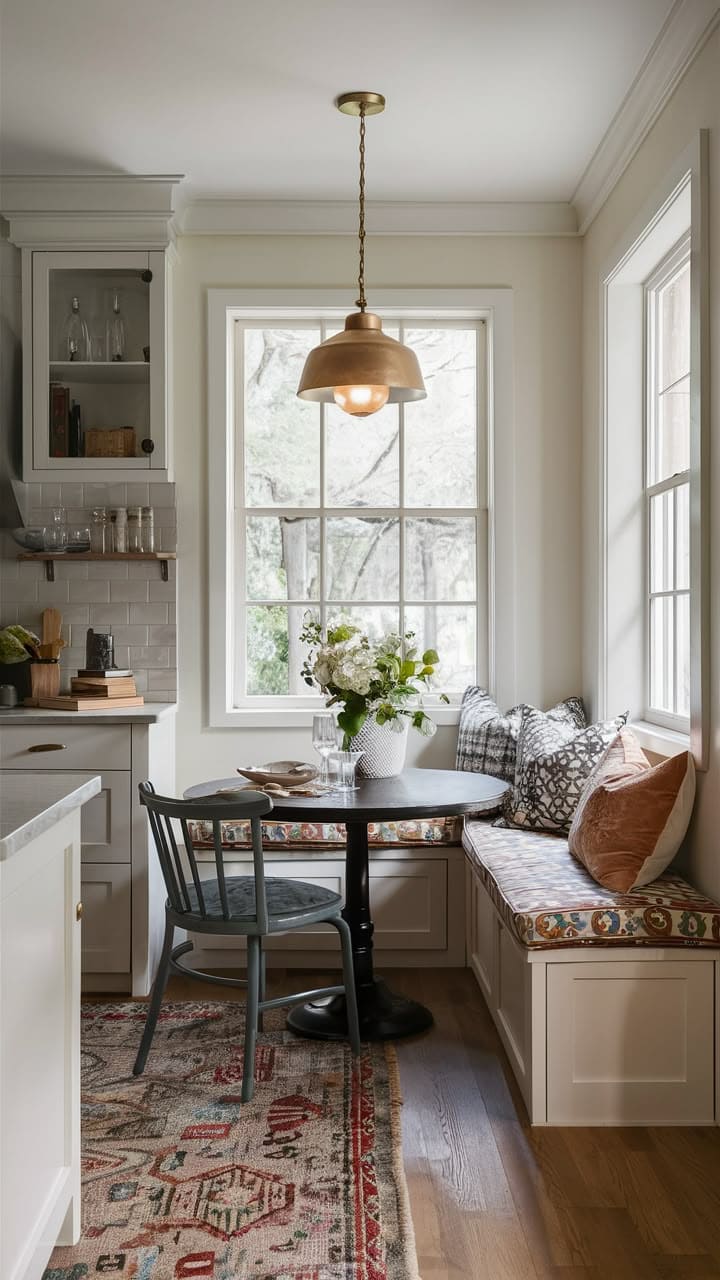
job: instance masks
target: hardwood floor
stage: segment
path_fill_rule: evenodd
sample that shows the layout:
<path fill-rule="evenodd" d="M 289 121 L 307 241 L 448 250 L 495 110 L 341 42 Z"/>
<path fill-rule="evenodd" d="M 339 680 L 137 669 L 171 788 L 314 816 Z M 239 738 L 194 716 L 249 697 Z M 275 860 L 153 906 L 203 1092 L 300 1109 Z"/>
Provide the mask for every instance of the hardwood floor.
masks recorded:
<path fill-rule="evenodd" d="M 531 1129 L 496 1032 L 472 974 L 467 970 L 392 970 L 386 973 L 394 988 L 429 1005 L 437 1023 L 426 1035 L 397 1043 L 404 1100 L 403 1119 L 404 1155 L 422 1280 L 720 1280 L 720 1128 Z M 174 977 L 167 993 L 171 999 L 243 998 L 241 993 Z M 311 985 L 298 971 L 270 971 L 271 985 L 279 991 Z"/>

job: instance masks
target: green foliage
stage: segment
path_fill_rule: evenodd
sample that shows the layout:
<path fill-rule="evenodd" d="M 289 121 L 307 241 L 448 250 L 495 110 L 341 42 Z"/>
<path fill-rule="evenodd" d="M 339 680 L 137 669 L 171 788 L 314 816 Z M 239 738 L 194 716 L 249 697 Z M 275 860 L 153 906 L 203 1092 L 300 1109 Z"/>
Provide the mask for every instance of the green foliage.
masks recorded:
<path fill-rule="evenodd" d="M 404 637 L 391 633 L 374 642 L 356 625 L 350 621 L 330 622 L 325 636 L 318 618 L 307 612 L 300 638 L 308 648 L 308 655 L 302 669 L 303 680 L 309 685 L 319 687 L 326 696 L 328 706 L 342 705 L 338 723 L 344 734 L 344 748 L 348 747 L 351 738 L 357 734 L 368 717 L 373 716 L 379 725 L 390 724 L 405 716 L 418 731 L 430 736 L 436 729 L 422 706 L 421 695 L 429 685 L 439 659 L 434 650 L 427 650 L 421 659 L 417 658 L 413 632 L 407 632 Z"/>

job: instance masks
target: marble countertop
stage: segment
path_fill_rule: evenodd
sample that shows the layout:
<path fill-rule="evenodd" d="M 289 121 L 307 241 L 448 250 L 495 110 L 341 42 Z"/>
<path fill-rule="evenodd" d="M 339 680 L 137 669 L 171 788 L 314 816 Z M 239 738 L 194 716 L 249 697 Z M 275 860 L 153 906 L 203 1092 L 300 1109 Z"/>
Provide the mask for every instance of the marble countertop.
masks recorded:
<path fill-rule="evenodd" d="M 0 861 L 4 861 L 20 851 L 38 836 L 101 791 L 101 779 L 97 776 L 78 782 L 78 775 L 58 773 L 43 776 L 42 786 L 38 786 L 38 775 L 32 772 L 15 771 L 0 774 Z"/>
<path fill-rule="evenodd" d="M 96 711 L 84 711 L 80 712 L 34 708 L 23 708 L 19 707 L 8 710 L 0 710 L 0 733 L 4 725 L 23 725 L 34 724 L 41 725 L 78 723 L 109 724 L 126 723 L 133 724 L 154 723 L 177 711 L 177 703 L 147 703 L 141 707 L 109 709 L 106 705 Z"/>

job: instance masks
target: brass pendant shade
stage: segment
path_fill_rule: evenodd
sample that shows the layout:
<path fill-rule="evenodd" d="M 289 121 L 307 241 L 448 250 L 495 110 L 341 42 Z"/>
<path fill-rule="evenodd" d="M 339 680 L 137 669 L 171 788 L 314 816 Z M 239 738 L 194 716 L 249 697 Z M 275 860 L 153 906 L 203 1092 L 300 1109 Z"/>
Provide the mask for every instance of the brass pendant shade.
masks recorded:
<path fill-rule="evenodd" d="M 341 112 L 360 116 L 359 280 L 358 312 L 346 316 L 344 329 L 312 350 L 306 359 L 297 393 L 298 397 L 313 402 L 335 403 L 351 416 L 365 417 L 379 410 L 384 404 L 421 400 L 427 396 L 417 357 L 411 349 L 383 333 L 380 317 L 366 309 L 364 285 L 365 200 L 365 115 L 380 113 L 386 104 L 382 95 L 366 92 L 343 94 L 335 103 Z"/>
<path fill-rule="evenodd" d="M 330 338 L 311 351 L 306 360 L 297 393 L 300 398 L 316 402 L 333 402 L 337 400 L 336 389 L 354 386 L 362 388 L 388 388 L 383 402 L 392 403 L 424 399 L 426 393 L 417 357 L 411 349 L 383 333 L 380 317 L 370 312 L 356 312 L 346 317 L 344 330 Z M 366 416 L 355 410 L 355 416 Z"/>

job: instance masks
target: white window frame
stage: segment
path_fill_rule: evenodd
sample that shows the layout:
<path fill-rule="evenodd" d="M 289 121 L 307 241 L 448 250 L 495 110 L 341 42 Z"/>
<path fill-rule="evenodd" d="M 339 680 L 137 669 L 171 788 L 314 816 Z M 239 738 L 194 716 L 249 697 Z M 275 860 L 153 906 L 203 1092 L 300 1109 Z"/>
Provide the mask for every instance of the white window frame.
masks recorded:
<path fill-rule="evenodd" d="M 653 441 L 656 437 L 656 421 L 658 406 L 657 379 L 657 366 L 659 318 L 658 313 L 660 292 L 690 260 L 690 236 L 688 232 L 670 251 L 645 283 L 645 363 L 644 464 L 645 468 L 644 489 L 646 550 L 645 555 L 645 648 L 646 657 L 644 721 L 686 735 L 690 734 L 690 717 L 668 712 L 653 705 L 651 697 L 652 632 L 651 623 L 652 601 L 661 596 L 671 597 L 675 600 L 682 595 L 691 596 L 691 583 L 682 591 L 674 584 L 672 588 L 661 592 L 652 590 L 652 540 L 651 521 L 652 499 L 691 483 L 690 468 L 658 481 L 651 481 L 651 453 Z M 676 609 L 673 654 L 674 662 L 673 683 L 676 677 L 677 633 L 677 613 Z M 675 528 L 673 534 L 673 560 L 676 537 Z"/>
<path fill-rule="evenodd" d="M 208 289 L 209 563 L 208 606 L 209 724 L 213 727 L 267 728 L 309 725 L 317 700 L 310 696 L 302 706 L 297 698 L 267 700 L 252 699 L 252 705 L 234 706 L 234 666 L 239 649 L 234 634 L 233 584 L 238 573 L 232 535 L 232 506 L 238 463 L 234 427 L 237 390 L 235 349 L 236 319 L 283 322 L 316 320 L 318 316 L 341 321 L 350 309 L 347 290 L 254 290 Z M 503 702 L 515 698 L 515 595 L 514 488 L 512 481 L 514 430 L 512 407 L 512 297 L 511 290 L 417 290 L 375 291 L 372 307 L 384 317 L 409 321 L 448 323 L 485 320 L 487 339 L 487 382 L 486 393 L 487 455 L 477 463 L 487 502 L 480 497 L 474 516 L 487 508 L 487 625 L 485 637 L 489 683 Z M 440 724 L 457 723 L 458 706 L 432 708 L 433 719 Z M 495 596 L 495 582 L 500 575 L 504 587 L 500 597 Z M 501 485 L 503 497 L 499 510 L 495 495 Z"/>
<path fill-rule="evenodd" d="M 691 748 L 697 768 L 707 768 L 709 729 L 709 554 L 708 531 L 709 370 L 708 281 L 709 277 L 708 132 L 701 129 L 677 159 L 609 257 L 601 272 L 600 309 L 601 354 L 599 459 L 600 495 L 598 537 L 598 622 L 595 714 L 604 717 L 629 709 L 631 723 L 643 747 L 666 756 Z M 647 566 L 645 510 L 645 283 L 690 228 L 691 290 L 690 451 L 690 733 L 646 719 L 647 648 L 645 625 Z"/>

